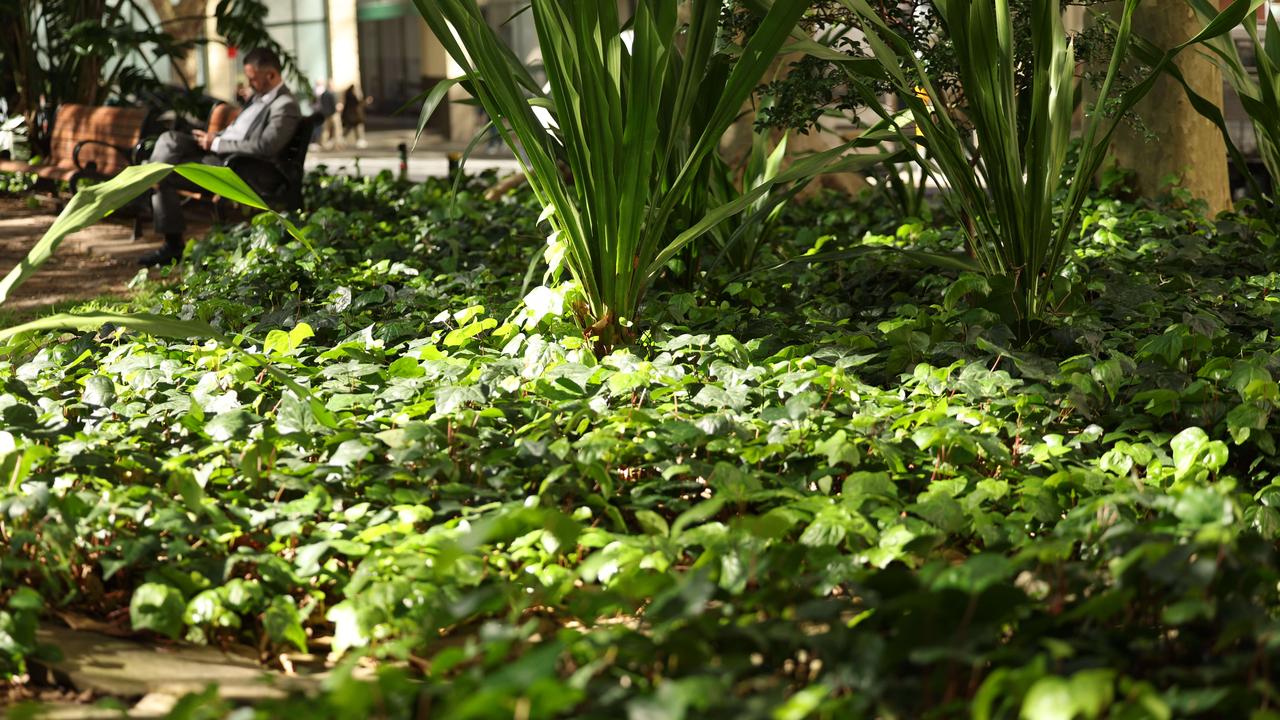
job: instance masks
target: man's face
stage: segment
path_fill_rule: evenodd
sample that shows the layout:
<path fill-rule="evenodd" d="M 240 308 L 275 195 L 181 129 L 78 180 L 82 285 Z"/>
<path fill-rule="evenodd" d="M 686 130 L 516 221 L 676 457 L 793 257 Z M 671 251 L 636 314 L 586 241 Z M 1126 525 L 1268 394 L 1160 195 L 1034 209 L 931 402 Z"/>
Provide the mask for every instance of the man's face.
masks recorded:
<path fill-rule="evenodd" d="M 261 94 L 270 90 L 276 83 L 280 76 L 278 71 L 273 68 L 261 68 L 255 65 L 247 64 L 244 68 L 246 78 L 250 86 L 256 93 Z"/>

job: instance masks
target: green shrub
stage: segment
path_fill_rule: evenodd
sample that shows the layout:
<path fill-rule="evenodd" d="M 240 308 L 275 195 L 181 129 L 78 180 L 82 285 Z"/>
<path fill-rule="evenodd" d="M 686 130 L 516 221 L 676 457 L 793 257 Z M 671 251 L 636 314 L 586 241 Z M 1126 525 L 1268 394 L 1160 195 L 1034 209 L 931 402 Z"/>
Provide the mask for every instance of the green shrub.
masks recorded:
<path fill-rule="evenodd" d="M 845 63 L 853 87 L 867 105 L 886 118 L 895 116 L 869 80 L 888 80 L 911 122 L 898 125 L 904 146 L 949 189 L 943 197 L 962 222 L 973 257 L 993 288 L 993 303 L 1025 337 L 1064 295 L 1061 272 L 1091 180 L 1102 166 L 1112 136 L 1124 114 L 1146 94 L 1158 75 L 1183 48 L 1226 34 L 1258 3 L 1238 0 L 1209 23 L 1200 34 L 1159 57 L 1143 80 L 1116 98 L 1111 91 L 1130 49 L 1132 18 L 1139 0 L 1126 0 L 1116 32 L 1113 56 L 1095 102 L 1087 107 L 1078 161 L 1068 177 L 1069 149 L 1076 104 L 1075 55 L 1064 30 L 1058 3 L 1034 3 L 1031 12 L 1031 68 L 1018 65 L 1009 0 L 940 0 L 936 5 L 952 42 L 963 108 L 947 101 L 956 95 L 939 91 L 939 79 L 913 51 L 910 41 L 888 25 L 866 0 L 841 0 L 861 21 L 877 73 L 869 75 L 865 58 Z M 1020 91 L 1019 75 L 1030 72 L 1030 89 Z"/>
<path fill-rule="evenodd" d="M 601 351 L 627 339 L 645 290 L 679 251 L 731 215 L 743 211 L 775 185 L 814 174 L 840 154 L 834 151 L 809 157 L 724 204 L 712 205 L 713 190 L 702 174 L 725 130 L 735 119 L 805 9 L 806 3 L 775 3 L 735 57 L 718 43 L 719 4 L 693 2 L 687 24 L 679 18 L 676 3 L 640 0 L 633 18 L 624 25 L 612 0 L 588 0 L 571 4 L 536 0 L 531 5 L 550 88 L 545 93 L 490 28 L 474 0 L 416 1 L 421 14 L 466 72 L 462 81 L 496 121 L 497 130 L 520 158 L 556 239 L 564 248 L 564 263 L 581 289 L 582 300 L 577 309 L 580 324 Z M 424 108 L 428 114 L 448 87 L 442 83 Z M 873 164 L 880 156 L 864 155 L 852 161 L 859 165 Z M 704 216 L 686 217 L 690 208 L 708 208 Z"/>

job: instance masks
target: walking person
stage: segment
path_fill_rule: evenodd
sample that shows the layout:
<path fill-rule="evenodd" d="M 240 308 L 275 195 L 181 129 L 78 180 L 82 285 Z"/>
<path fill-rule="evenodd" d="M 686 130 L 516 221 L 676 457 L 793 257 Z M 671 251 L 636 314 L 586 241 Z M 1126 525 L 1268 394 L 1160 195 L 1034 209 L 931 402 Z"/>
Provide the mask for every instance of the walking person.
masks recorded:
<path fill-rule="evenodd" d="M 332 80 L 325 80 L 316 83 L 314 103 L 317 111 L 323 116 L 323 122 L 319 131 L 318 142 L 323 149 L 333 149 L 339 145 L 341 138 L 341 119 L 338 113 L 338 101 L 332 89 Z"/>
<path fill-rule="evenodd" d="M 341 119 L 344 137 L 348 132 L 354 132 L 356 139 L 356 147 L 362 149 L 368 146 L 365 134 L 365 115 L 366 107 L 372 103 L 372 98 L 362 96 L 357 85 L 353 84 L 344 91 L 341 114 Z"/>

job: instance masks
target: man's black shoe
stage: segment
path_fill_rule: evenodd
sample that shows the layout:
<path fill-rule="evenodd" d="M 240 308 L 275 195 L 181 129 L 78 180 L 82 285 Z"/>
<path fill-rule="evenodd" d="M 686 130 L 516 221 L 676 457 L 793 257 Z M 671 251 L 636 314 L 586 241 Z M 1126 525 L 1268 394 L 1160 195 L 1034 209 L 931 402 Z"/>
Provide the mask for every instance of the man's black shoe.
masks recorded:
<path fill-rule="evenodd" d="M 145 267 L 167 266 L 172 264 L 181 258 L 182 254 L 181 250 L 170 247 L 166 245 L 158 250 L 140 257 L 137 261 L 138 265 Z"/>

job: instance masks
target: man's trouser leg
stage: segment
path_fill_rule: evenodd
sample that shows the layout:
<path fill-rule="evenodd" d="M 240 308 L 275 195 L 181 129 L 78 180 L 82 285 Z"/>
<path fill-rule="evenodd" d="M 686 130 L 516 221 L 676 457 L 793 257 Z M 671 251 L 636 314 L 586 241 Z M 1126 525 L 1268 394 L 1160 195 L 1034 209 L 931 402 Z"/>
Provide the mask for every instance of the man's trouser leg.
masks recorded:
<path fill-rule="evenodd" d="M 195 188 L 193 184 L 176 174 L 171 174 L 157 185 L 152 196 L 152 204 L 155 231 L 166 238 L 181 237 L 185 230 L 185 222 L 177 190 Z M 169 131 L 162 134 L 157 141 L 151 156 L 151 161 L 172 164 L 199 162 L 210 164 L 221 164 L 219 157 L 204 150 L 190 134 Z"/>

